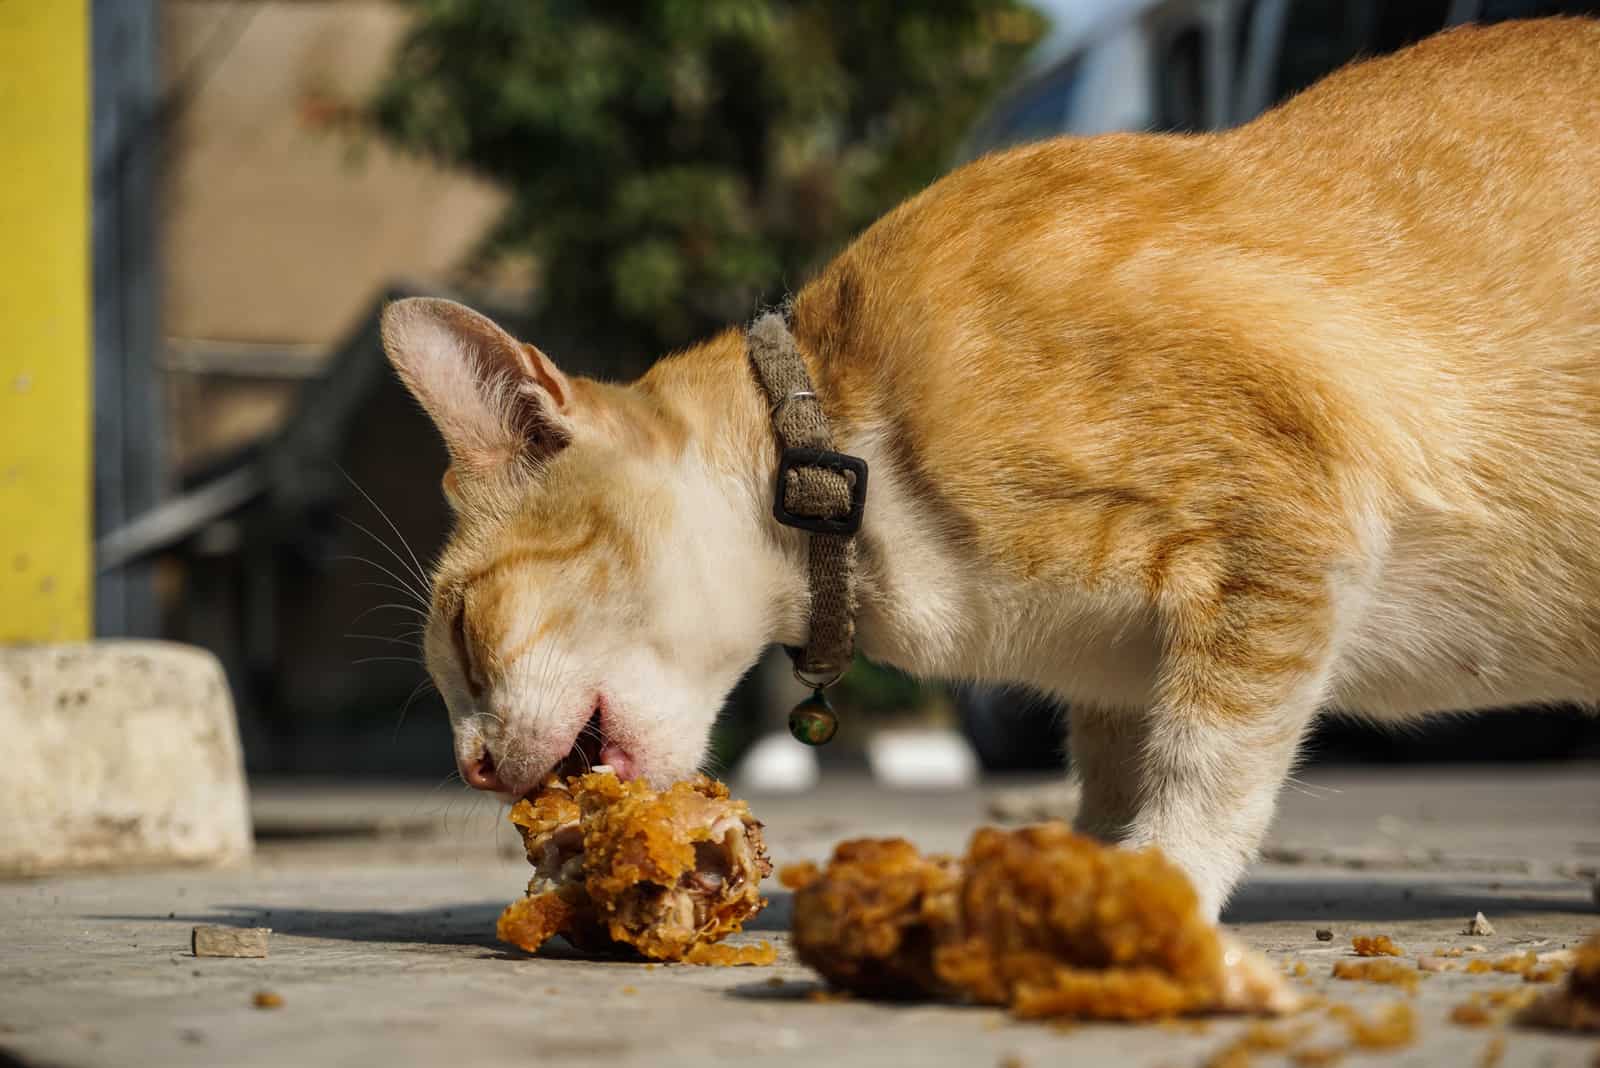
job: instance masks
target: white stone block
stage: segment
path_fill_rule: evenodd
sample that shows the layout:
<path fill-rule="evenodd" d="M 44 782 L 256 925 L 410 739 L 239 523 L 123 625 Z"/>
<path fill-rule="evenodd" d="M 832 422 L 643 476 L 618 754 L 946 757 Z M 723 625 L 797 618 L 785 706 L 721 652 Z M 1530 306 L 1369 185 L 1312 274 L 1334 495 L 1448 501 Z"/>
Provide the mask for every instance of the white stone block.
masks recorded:
<path fill-rule="evenodd" d="M 63 870 L 189 864 L 218 865 L 246 860 L 253 849 L 248 800 L 233 704 L 220 663 L 206 651 L 173 643 L 108 641 L 81 644 L 0 646 L 0 876 L 23 876 Z"/>

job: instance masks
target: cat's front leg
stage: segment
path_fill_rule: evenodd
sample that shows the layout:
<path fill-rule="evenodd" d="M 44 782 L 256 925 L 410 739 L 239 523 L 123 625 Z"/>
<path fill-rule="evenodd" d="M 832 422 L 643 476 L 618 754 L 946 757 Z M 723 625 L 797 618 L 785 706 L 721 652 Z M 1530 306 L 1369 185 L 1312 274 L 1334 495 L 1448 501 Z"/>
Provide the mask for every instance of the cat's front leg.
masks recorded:
<path fill-rule="evenodd" d="M 1250 722 L 1229 724 L 1199 723 L 1170 715 L 1153 724 L 1137 770 L 1140 798 L 1121 841 L 1130 846 L 1157 845 L 1192 878 L 1206 916 L 1215 920 L 1259 848 L 1271 822 L 1279 792 L 1292 767 L 1301 741 L 1316 712 L 1315 700 L 1277 706 Z"/>
<path fill-rule="evenodd" d="M 1281 787 L 1325 693 L 1331 657 L 1319 606 L 1302 604 L 1305 614 L 1293 622 L 1287 605 L 1234 607 L 1206 623 L 1208 634 L 1173 632 L 1149 709 L 1088 709 L 1072 712 L 1070 747 L 1083 792 L 1076 826 L 1083 832 L 1134 847 L 1156 844 L 1191 876 L 1206 916 L 1215 919 L 1265 837 Z M 1272 619 L 1286 625 L 1257 631 L 1235 626 L 1241 618 Z"/>

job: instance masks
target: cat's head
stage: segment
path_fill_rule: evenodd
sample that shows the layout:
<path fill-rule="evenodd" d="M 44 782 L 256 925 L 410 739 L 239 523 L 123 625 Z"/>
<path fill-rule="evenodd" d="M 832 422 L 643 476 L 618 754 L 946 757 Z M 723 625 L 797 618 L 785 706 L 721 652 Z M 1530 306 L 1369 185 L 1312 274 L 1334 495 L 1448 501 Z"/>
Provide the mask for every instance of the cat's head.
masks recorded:
<path fill-rule="evenodd" d="M 470 784 L 516 797 L 534 786 L 554 767 L 608 762 L 622 775 L 665 783 L 697 771 L 716 715 L 728 692 L 768 642 L 772 558 L 759 548 L 755 510 L 706 460 L 691 421 L 649 390 L 564 375 L 539 349 L 519 342 L 487 318 L 451 301 L 412 298 L 389 305 L 382 319 L 388 357 L 443 435 L 452 461 L 442 487 L 455 515 L 454 529 L 436 567 L 424 645 L 427 666 L 449 708 L 458 765 Z"/>

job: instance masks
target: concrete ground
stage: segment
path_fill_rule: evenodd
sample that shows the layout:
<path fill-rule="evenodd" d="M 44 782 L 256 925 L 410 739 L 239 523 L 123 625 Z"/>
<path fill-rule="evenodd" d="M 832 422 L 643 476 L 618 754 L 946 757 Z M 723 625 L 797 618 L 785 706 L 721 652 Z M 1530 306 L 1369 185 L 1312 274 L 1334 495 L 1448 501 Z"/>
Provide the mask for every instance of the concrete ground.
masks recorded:
<path fill-rule="evenodd" d="M 772 968 L 713 969 L 583 961 L 558 953 L 535 959 L 497 944 L 492 933 L 498 910 L 521 891 L 527 869 L 497 809 L 452 787 L 433 791 L 298 786 L 257 786 L 258 855 L 251 869 L 57 877 L 0 886 L 0 1065 L 503 1065 L 827 1064 L 832 1065 L 1201 1065 L 1247 1025 L 1234 1020 L 1179 1027 L 1082 1026 L 1069 1029 L 1011 1021 L 998 1011 L 969 1007 L 810 1000 L 817 985 L 787 947 L 788 897 L 780 890 L 747 937 L 777 941 L 780 962 Z M 1600 765 L 1500 769 L 1316 771 L 1287 792 L 1268 853 L 1228 911 L 1226 923 L 1277 960 L 1307 964 L 1310 989 L 1368 1011 L 1405 997 L 1391 988 L 1331 979 L 1354 934 L 1386 933 L 1414 952 L 1480 943 L 1486 956 L 1569 945 L 1600 924 L 1589 881 L 1600 862 Z M 857 779 L 828 779 L 811 798 L 751 798 L 778 863 L 824 856 L 840 837 L 905 834 L 925 848 L 958 850 L 1001 788 L 954 794 L 887 793 Z M 1478 1064 L 1491 1052 L 1496 1032 L 1449 1023 L 1448 1010 L 1474 992 L 1522 986 L 1516 975 L 1428 974 L 1413 1002 L 1420 1022 L 1416 1042 L 1401 1049 L 1344 1058 L 1341 1064 Z M 1600 1039 L 1506 1031 L 1502 1065 L 1600 1065 Z M 269 959 L 196 959 L 189 954 L 189 931 L 197 923 L 273 927 Z M 1480 909 L 1496 926 L 1493 937 L 1461 936 L 1461 925 Z M 1342 1044 L 1342 1030 L 1320 1011 L 1314 1044 Z M 252 1007 L 260 990 L 281 996 L 279 1008 Z M 1253 1064 L 1290 1064 L 1284 1053 L 1260 1053 Z M 1332 942 L 1317 941 L 1316 928 L 1332 928 Z"/>

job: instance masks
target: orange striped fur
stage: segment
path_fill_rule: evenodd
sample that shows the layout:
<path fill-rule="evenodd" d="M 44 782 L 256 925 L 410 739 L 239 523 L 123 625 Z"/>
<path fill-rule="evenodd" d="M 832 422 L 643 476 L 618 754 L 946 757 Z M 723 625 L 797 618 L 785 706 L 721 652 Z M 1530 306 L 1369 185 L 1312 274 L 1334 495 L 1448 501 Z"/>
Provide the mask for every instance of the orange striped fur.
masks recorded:
<path fill-rule="evenodd" d="M 1324 706 L 1395 720 L 1445 710 L 1593 699 L 1600 693 L 1600 23 L 1572 18 L 1460 29 L 1341 72 L 1249 125 L 1211 136 L 1120 135 L 1052 141 L 977 160 L 877 222 L 792 300 L 793 328 L 841 442 L 874 468 L 863 543 L 861 638 L 867 653 L 917 673 L 1030 684 L 1071 702 L 1073 760 L 1085 786 L 1082 827 L 1127 843 L 1158 842 L 1188 870 L 1215 913 L 1258 845 L 1304 730 Z M 455 304 L 404 301 L 387 314 L 388 351 L 451 443 L 458 529 L 438 568 L 428 661 L 450 705 L 463 766 L 489 754 L 507 791 L 522 790 L 567 753 L 595 710 L 611 754 L 635 772 L 669 780 L 695 768 L 723 696 L 768 642 L 804 639 L 804 541 L 768 517 L 775 445 L 737 330 L 667 359 L 628 387 L 565 379 L 545 357 Z M 483 683 L 474 697 L 449 633 L 464 604 L 464 641 Z"/>

